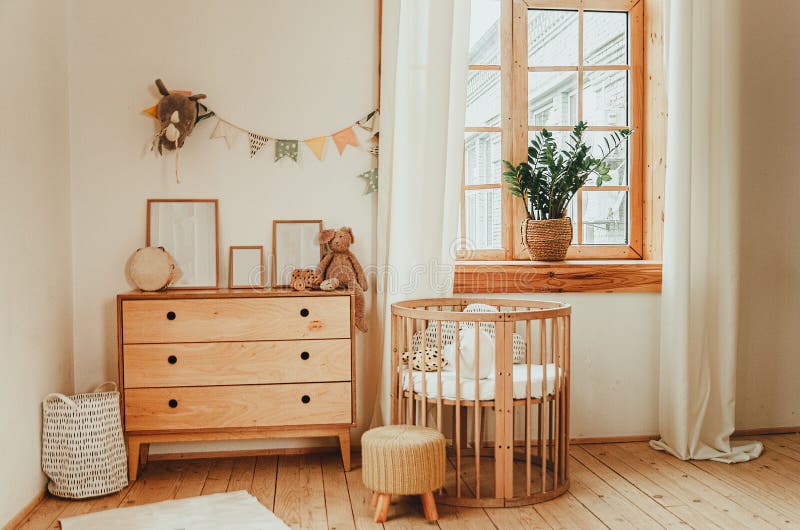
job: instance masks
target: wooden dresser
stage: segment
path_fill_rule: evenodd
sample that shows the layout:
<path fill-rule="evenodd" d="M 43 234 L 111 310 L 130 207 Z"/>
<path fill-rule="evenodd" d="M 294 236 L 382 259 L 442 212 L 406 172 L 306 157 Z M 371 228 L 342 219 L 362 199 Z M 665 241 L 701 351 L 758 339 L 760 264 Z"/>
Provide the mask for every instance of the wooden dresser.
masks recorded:
<path fill-rule="evenodd" d="M 281 289 L 247 290 L 174 290 L 152 293 L 138 291 L 117 296 L 118 323 L 119 379 L 121 388 L 124 431 L 128 441 L 130 478 L 135 481 L 140 465 L 146 463 L 150 443 L 213 440 L 338 436 L 345 470 L 350 468 L 350 428 L 355 426 L 354 319 L 352 294 L 345 291 L 323 292 L 299 292 Z"/>

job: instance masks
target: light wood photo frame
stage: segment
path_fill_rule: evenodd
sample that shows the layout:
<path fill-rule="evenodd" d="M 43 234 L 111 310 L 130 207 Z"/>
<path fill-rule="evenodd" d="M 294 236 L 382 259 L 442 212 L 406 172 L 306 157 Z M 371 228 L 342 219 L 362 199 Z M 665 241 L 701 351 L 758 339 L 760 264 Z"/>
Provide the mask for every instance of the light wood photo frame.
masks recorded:
<path fill-rule="evenodd" d="M 229 252 L 228 287 L 232 289 L 245 288 L 263 288 L 266 274 L 264 252 L 263 246 L 230 246 Z"/>
<path fill-rule="evenodd" d="M 300 268 L 316 268 L 323 254 L 323 249 L 319 242 L 318 236 L 323 228 L 323 220 L 274 220 L 272 236 L 272 257 L 271 278 L 273 287 L 288 287 L 292 270 Z"/>
<path fill-rule="evenodd" d="M 146 231 L 146 246 L 161 246 L 172 255 L 182 272 L 182 278 L 169 288 L 191 288 L 195 289 L 212 288 L 219 289 L 219 207 L 217 199 L 147 199 Z"/>

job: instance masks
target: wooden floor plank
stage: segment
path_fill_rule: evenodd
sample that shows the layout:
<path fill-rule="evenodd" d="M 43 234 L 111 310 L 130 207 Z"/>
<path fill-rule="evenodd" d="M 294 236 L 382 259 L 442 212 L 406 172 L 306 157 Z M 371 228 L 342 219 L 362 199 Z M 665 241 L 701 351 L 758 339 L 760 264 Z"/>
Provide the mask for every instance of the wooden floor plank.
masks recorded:
<path fill-rule="evenodd" d="M 650 448 L 646 443 L 631 443 L 621 447 L 615 447 L 611 450 L 618 451 L 632 459 L 636 459 L 649 468 L 652 479 L 669 485 L 670 489 L 677 496 L 683 500 L 686 506 L 691 506 L 703 512 L 704 516 L 728 529 L 738 529 L 742 530 L 757 529 L 771 529 L 775 527 L 762 519 L 758 514 L 744 509 L 740 506 L 712 489 L 689 474 L 682 472 L 670 464 L 674 457 Z"/>
<path fill-rule="evenodd" d="M 531 530 L 548 530 L 552 528 L 536 510 L 533 506 L 522 506 L 520 507 L 498 508 L 487 508 L 485 510 L 495 527 L 501 530 L 506 529 L 524 528 Z"/>
<path fill-rule="evenodd" d="M 439 504 L 439 523 L 426 523 L 417 496 L 394 496 L 386 525 L 372 522 L 371 494 L 361 482 L 360 456 L 354 455 L 352 471 L 346 473 L 335 455 L 270 456 L 150 462 L 137 481 L 116 494 L 76 502 L 47 496 L 18 527 L 30 529 L 59 528 L 58 519 L 101 510 L 151 503 L 169 499 L 243 489 L 250 492 L 294 529 L 381 530 L 431 529 L 458 530 L 589 528 L 674 528 L 678 526 L 700 528 L 800 528 L 800 435 L 792 435 L 744 437 L 764 441 L 765 451 L 759 460 L 733 465 L 704 461 L 682 461 L 650 449 L 645 443 L 602 444 L 572 447 L 570 491 L 566 495 L 539 505 L 510 508 L 456 508 Z"/>
<path fill-rule="evenodd" d="M 130 492 L 121 503 L 119 507 L 126 507 L 153 503 L 173 499 L 177 492 L 185 465 L 183 461 L 166 462 L 154 462 L 145 467 L 137 482 L 136 486 L 132 488 Z"/>
<path fill-rule="evenodd" d="M 705 516 L 700 508 L 686 503 L 683 499 L 679 499 L 672 490 L 672 484 L 660 482 L 658 477 L 654 477 L 649 467 L 638 460 L 630 458 L 624 453 L 620 454 L 612 450 L 613 445 L 598 444 L 584 445 L 583 449 L 600 461 L 604 463 L 644 493 L 663 506 L 693 528 L 722 528 Z M 681 510 L 675 510 L 679 506 Z"/>
<path fill-rule="evenodd" d="M 571 481 L 571 493 L 597 517 L 613 530 L 620 529 L 656 529 L 664 528 L 648 515 L 615 490 L 577 460 L 572 459 L 570 463 Z"/>
<path fill-rule="evenodd" d="M 258 456 L 255 467 L 251 493 L 259 500 L 259 502 L 269 509 L 274 511 L 275 492 L 277 477 L 277 472 L 278 456 L 274 455 Z"/>
<path fill-rule="evenodd" d="M 629 482 L 616 472 L 602 463 L 580 446 L 571 447 L 571 455 L 599 478 L 653 519 L 662 527 L 669 528 L 688 527 L 688 525 L 673 513 L 658 503 Z"/>
<path fill-rule="evenodd" d="M 339 455 L 333 454 L 328 454 L 321 457 L 322 472 L 328 528 L 340 530 L 355 530 L 355 523 L 348 489 L 343 466 Z"/>
<path fill-rule="evenodd" d="M 663 455 L 660 459 L 664 464 L 676 469 L 680 473 L 690 476 L 712 489 L 717 494 L 722 496 L 726 501 L 721 501 L 717 495 L 712 495 L 706 499 L 711 503 L 721 503 L 721 508 L 726 509 L 728 500 L 738 505 L 757 520 L 765 521 L 767 527 L 783 528 L 790 529 L 800 528 L 800 520 L 789 513 L 784 513 L 765 504 L 755 496 L 743 492 L 717 477 L 713 474 L 701 469 L 689 462 Z M 631 444 L 626 449 L 639 455 L 646 454 L 650 451 L 645 445 Z M 746 466 L 755 462 L 737 464 L 737 466 Z M 726 467 L 730 464 L 716 463 L 720 467 Z M 764 526 L 757 521 L 752 527 Z"/>
<path fill-rule="evenodd" d="M 226 492 L 228 487 L 233 469 L 234 459 L 230 458 L 219 459 L 214 461 L 210 469 L 203 487 L 201 494 L 205 495 Z"/>
<path fill-rule="evenodd" d="M 358 530 L 379 530 L 384 528 L 384 525 L 373 522 L 373 515 L 375 510 L 371 505 L 371 500 L 372 492 L 366 489 L 362 481 L 361 466 L 361 459 L 360 454 L 355 453 L 352 457 L 352 462 L 351 471 L 347 472 L 345 475 L 353 512 L 355 525 Z"/>
<path fill-rule="evenodd" d="M 322 473 L 319 455 L 288 455 L 279 457 L 277 479 L 275 506 L 274 513 L 293 529 L 327 529 L 327 521 L 324 498 L 324 491 Z"/>
<path fill-rule="evenodd" d="M 254 474 L 256 461 L 256 457 L 241 457 L 235 459 L 233 466 L 231 475 L 227 490 L 229 492 L 242 490 L 249 491 L 252 485 Z"/>
<path fill-rule="evenodd" d="M 63 511 L 67 508 L 69 501 L 52 496 L 48 493 L 45 497 L 17 528 L 28 530 L 35 530 L 48 528 L 55 522 Z"/>
<path fill-rule="evenodd" d="M 608 526 L 601 521 L 569 492 L 553 500 L 535 505 L 535 509 L 547 523 L 551 527 L 560 529 L 564 528 L 585 530 L 608 528 Z"/>
<path fill-rule="evenodd" d="M 179 499 L 197 496 L 201 495 L 206 481 L 211 470 L 212 460 L 203 459 L 201 460 L 191 460 L 185 461 L 185 467 L 181 481 L 176 492 L 175 498 Z"/>

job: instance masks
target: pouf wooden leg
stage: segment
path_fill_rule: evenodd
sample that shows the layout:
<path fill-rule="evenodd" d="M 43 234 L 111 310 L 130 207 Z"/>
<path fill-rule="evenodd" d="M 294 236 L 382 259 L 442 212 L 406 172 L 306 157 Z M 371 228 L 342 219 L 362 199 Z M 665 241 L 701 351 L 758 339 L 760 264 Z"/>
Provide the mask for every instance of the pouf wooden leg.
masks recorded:
<path fill-rule="evenodd" d="M 375 492 L 372 495 L 370 505 L 372 507 L 376 507 L 379 493 Z"/>
<path fill-rule="evenodd" d="M 390 506 L 391 496 L 388 494 L 379 493 L 377 497 L 376 507 L 374 517 L 374 522 L 378 523 L 382 523 L 386 522 L 388 515 L 388 511 Z"/>
<path fill-rule="evenodd" d="M 438 520 L 438 513 L 433 492 L 427 492 L 420 495 L 421 499 L 424 513 L 426 520 L 430 521 L 434 521 Z"/>

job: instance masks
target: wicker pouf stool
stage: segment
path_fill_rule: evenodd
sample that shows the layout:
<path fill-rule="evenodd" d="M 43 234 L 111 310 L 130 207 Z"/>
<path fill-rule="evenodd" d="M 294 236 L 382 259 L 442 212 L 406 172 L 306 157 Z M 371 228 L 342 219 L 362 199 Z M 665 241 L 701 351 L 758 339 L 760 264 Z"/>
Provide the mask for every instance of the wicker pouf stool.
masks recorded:
<path fill-rule="evenodd" d="M 376 507 L 374 521 L 379 523 L 386 522 L 387 515 L 392 494 L 405 495 L 420 495 L 426 519 L 433 522 L 439 518 L 432 491 L 443 486 L 445 479 L 445 438 L 437 429 L 408 425 L 393 425 L 373 429 L 366 432 L 361 439 L 363 481 L 366 487 L 374 492 L 372 505 Z"/>

